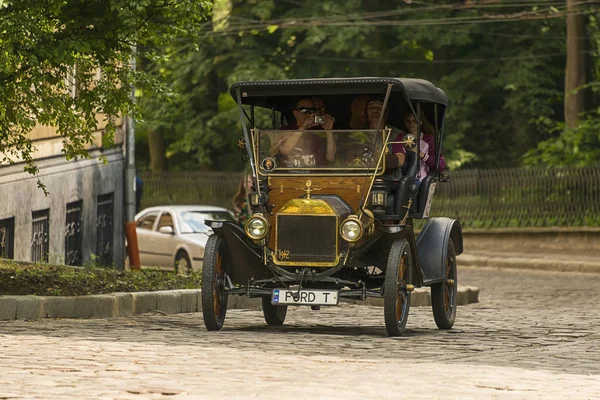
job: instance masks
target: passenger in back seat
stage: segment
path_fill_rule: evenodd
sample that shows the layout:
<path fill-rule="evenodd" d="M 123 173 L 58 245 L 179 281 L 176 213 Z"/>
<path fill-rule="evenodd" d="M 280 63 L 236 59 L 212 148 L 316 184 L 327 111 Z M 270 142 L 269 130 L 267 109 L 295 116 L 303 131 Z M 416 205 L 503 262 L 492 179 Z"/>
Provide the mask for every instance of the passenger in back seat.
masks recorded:
<path fill-rule="evenodd" d="M 420 163 L 420 167 L 417 173 L 417 178 L 419 182 L 427 176 L 430 170 L 435 169 L 435 162 L 436 158 L 435 151 L 435 144 L 433 135 L 434 129 L 432 125 L 427 120 L 425 114 L 421 108 L 420 118 L 421 122 L 420 153 L 419 152 Z M 406 132 L 407 132 L 417 137 L 418 128 L 417 121 L 412 111 L 406 109 L 405 114 L 404 123 Z M 403 145 L 397 143 L 392 145 L 392 154 L 401 153 L 405 155 L 406 151 Z M 439 171 L 445 170 L 445 157 L 441 155 L 438 167 Z M 403 140 L 404 132 L 400 132 L 393 141 L 399 141 Z"/>

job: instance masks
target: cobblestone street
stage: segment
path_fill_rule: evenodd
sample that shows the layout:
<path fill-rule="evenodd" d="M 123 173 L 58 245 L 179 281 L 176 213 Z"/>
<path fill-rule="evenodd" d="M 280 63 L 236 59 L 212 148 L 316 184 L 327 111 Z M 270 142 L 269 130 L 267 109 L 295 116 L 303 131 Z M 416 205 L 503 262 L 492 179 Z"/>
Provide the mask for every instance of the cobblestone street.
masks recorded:
<path fill-rule="evenodd" d="M 228 310 L 224 331 L 210 334 L 204 328 L 201 314 L 162 315 L 158 314 L 113 319 L 12 321 L 0 323 L 0 399 L 19 398 L 92 398 L 96 399 L 187 398 L 377 398 L 517 398 L 600 399 L 600 279 L 598 275 L 467 268 L 460 268 L 458 277 L 462 285 L 478 286 L 481 290 L 479 304 L 459 307 L 455 329 L 443 332 L 436 328 L 430 307 L 413 307 L 408 322 L 408 332 L 402 338 L 388 338 L 385 331 L 382 308 L 350 305 L 313 311 L 308 308 L 290 309 L 285 326 L 276 329 L 265 326 L 261 311 Z"/>

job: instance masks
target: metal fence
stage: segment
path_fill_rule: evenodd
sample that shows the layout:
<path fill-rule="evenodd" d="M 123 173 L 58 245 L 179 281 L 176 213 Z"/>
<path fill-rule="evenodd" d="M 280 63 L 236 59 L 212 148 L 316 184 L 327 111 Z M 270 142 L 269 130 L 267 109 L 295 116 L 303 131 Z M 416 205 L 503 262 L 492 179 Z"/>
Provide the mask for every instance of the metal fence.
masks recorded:
<path fill-rule="evenodd" d="M 600 227 L 600 167 L 586 167 L 584 168 L 522 169 L 462 170 L 448 172 L 450 183 L 438 183 L 432 206 L 432 216 L 446 216 L 459 219 L 463 227 L 476 228 L 581 226 Z M 242 177 L 242 173 L 208 172 L 180 172 L 182 173 L 141 174 L 144 185 L 142 207 L 161 204 L 205 204 L 231 208 L 232 199 Z"/>
<path fill-rule="evenodd" d="M 82 224 L 83 226 L 82 216 L 83 200 L 68 203 L 66 207 L 65 232 L 65 264 L 78 266 L 82 264 Z"/>
<path fill-rule="evenodd" d="M 167 172 L 165 173 L 144 173 L 140 174 L 143 184 L 143 195 L 141 201 L 141 208 L 157 205 L 174 204 L 197 204 L 218 206 L 232 209 L 232 198 L 236 193 L 244 173 L 232 172 Z"/>
<path fill-rule="evenodd" d="M 48 262 L 49 254 L 49 209 L 32 211 L 32 229 L 31 252 L 31 261 L 36 262 Z"/>
<path fill-rule="evenodd" d="M 576 168 L 558 168 L 469 170 L 450 172 L 451 182 L 447 184 L 439 184 L 432 209 L 432 215 L 446 215 L 460 220 L 464 226 L 476 228 L 517 227 L 588 226 L 600 227 L 600 167 L 592 167 Z"/>
<path fill-rule="evenodd" d="M 96 251 L 97 261 L 99 265 L 107 266 L 111 265 L 113 258 L 113 220 L 114 216 L 113 193 L 109 193 L 107 194 L 99 195 L 97 198 L 97 213 L 96 228 L 97 236 Z"/>
<path fill-rule="evenodd" d="M 14 217 L 9 218 L 0 220 L 0 258 L 10 259 L 14 258 Z"/>

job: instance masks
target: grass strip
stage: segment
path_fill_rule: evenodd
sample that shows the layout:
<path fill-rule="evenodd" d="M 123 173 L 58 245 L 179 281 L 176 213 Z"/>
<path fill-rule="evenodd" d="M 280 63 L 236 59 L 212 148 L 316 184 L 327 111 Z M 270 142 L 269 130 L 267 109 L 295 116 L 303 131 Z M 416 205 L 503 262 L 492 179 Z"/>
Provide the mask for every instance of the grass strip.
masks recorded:
<path fill-rule="evenodd" d="M 194 273 L 188 277 L 181 276 L 171 272 L 148 269 L 137 271 L 122 271 L 109 268 L 87 267 L 75 267 L 58 265 L 38 264 L 23 265 L 2 260 L 0 264 L 0 295 L 29 295 L 52 296 L 72 296 L 102 294 L 117 292 L 129 292 L 200 288 L 201 280 L 201 273 Z"/>

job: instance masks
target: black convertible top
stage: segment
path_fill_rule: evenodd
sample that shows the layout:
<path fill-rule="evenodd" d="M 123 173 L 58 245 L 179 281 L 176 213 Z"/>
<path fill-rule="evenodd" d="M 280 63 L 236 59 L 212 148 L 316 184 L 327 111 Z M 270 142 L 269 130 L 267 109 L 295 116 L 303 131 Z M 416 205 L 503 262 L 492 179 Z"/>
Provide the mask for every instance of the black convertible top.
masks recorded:
<path fill-rule="evenodd" d="M 430 82 L 422 79 L 404 78 L 366 77 L 362 78 L 302 79 L 262 81 L 246 81 L 233 84 L 230 89 L 230 93 L 237 103 L 237 90 L 239 89 L 243 104 L 250 104 L 269 107 L 277 105 L 273 98 L 285 96 L 335 95 L 340 94 L 384 94 L 388 84 L 393 84 L 392 92 L 404 92 L 410 100 L 417 100 L 441 104 L 446 106 L 448 101 L 446 94 Z"/>

